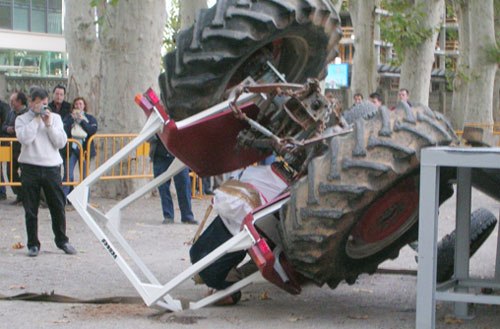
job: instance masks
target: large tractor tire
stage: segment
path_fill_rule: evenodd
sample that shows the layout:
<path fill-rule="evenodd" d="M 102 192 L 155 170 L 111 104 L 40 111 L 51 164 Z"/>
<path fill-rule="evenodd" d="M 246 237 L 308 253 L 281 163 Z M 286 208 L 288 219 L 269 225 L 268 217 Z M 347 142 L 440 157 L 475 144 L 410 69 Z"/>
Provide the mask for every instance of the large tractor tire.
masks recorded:
<path fill-rule="evenodd" d="M 443 116 L 423 106 L 409 107 L 401 102 L 393 112 L 383 106 L 375 110 L 363 109 L 366 103 L 355 107 L 344 115 L 352 122 L 354 130 L 349 134 L 335 137 L 328 141 L 329 149 L 327 153 L 314 159 L 309 165 L 307 175 L 292 186 L 290 203 L 281 209 L 280 232 L 284 251 L 296 270 L 319 285 L 326 283 L 334 289 L 342 279 L 353 284 L 360 273 L 374 273 L 381 262 L 398 256 L 400 248 L 417 238 L 418 228 L 419 167 L 420 151 L 423 147 L 434 145 L 448 145 L 456 143 L 457 139 L 450 125 Z M 454 172 L 441 172 L 440 203 L 453 194 L 449 180 Z"/>
<path fill-rule="evenodd" d="M 262 70 L 263 65 L 267 60 L 283 74 L 288 82 L 305 82 L 307 78 L 324 77 L 326 65 L 337 55 L 337 45 L 341 35 L 339 18 L 329 0 L 219 0 L 216 6 L 199 12 L 194 26 L 180 33 L 177 39 L 177 48 L 165 56 L 164 65 L 166 72 L 160 75 L 159 82 L 163 100 L 171 117 L 176 120 L 186 118 L 222 101 L 225 96 L 225 91 L 242 81 L 248 76 L 258 75 L 258 70 Z"/>

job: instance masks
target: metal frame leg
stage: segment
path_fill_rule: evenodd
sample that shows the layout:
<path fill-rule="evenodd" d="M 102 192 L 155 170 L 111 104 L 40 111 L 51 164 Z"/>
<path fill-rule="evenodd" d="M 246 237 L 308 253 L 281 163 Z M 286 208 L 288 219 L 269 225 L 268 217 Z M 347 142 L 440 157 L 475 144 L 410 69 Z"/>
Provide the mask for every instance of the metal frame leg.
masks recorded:
<path fill-rule="evenodd" d="M 457 195 L 456 218 L 456 232 L 455 259 L 454 274 L 459 283 L 463 280 L 469 279 L 469 260 L 470 248 L 469 244 L 470 236 L 470 224 L 471 202 L 471 168 L 457 168 Z M 454 307 L 455 317 L 465 319 L 470 318 L 468 312 L 468 305 L 464 302 L 455 302 Z M 468 292 L 468 288 L 457 286 L 455 289 L 456 292 Z"/>
<path fill-rule="evenodd" d="M 80 183 L 68 197 L 75 209 L 83 219 L 129 280 L 148 306 L 156 306 L 174 311 L 182 311 L 182 305 L 180 301 L 172 298 L 168 293 L 173 289 L 199 272 L 227 253 L 235 251 L 248 249 L 256 243 L 250 231 L 246 228 L 202 259 L 188 268 L 166 284 L 162 285 L 120 233 L 121 211 L 142 196 L 174 176 L 186 167 L 182 162 L 177 159 L 172 163 L 167 171 L 119 202 L 111 209 L 106 214 L 88 204 L 90 186 L 94 184 L 108 171 L 138 147 L 164 128 L 167 123 L 157 109 L 140 106 L 150 115 L 140 134 Z M 190 304 L 190 308 L 200 308 L 216 301 L 252 283 L 262 280 L 261 273 L 257 272 L 226 289 L 196 302 Z M 230 101 L 228 100 L 174 124 L 180 129 L 197 121 L 228 109 Z M 96 218 L 104 221 L 107 228 L 124 251 L 136 265 L 149 282 L 142 282 L 115 247 L 106 234 L 97 223 Z M 238 104 L 253 101 L 257 102 L 263 97 L 259 94 L 245 93 L 239 97 Z M 267 212 L 263 211 L 253 216 L 255 220 L 265 216 Z"/>
<path fill-rule="evenodd" d="M 138 266 L 151 283 L 159 284 L 158 280 L 149 270 L 119 232 L 119 226 L 121 218 L 120 210 L 124 207 L 155 187 L 158 182 L 164 181 L 172 177 L 176 166 L 159 177 L 116 205 L 111 211 L 105 214 L 88 204 L 89 190 L 91 185 L 95 184 L 99 179 L 105 173 L 129 154 L 163 128 L 164 122 L 162 118 L 154 112 L 148 119 L 139 136 L 135 138 L 127 145 L 91 174 L 68 195 L 69 200 L 86 223 L 125 274 L 132 284 L 143 298 L 149 294 L 142 284 L 139 278 L 120 254 L 103 231 L 96 222 L 97 218 L 105 221 L 112 234 L 116 237 L 118 243 L 123 247 L 125 251 Z M 168 296 L 165 299 L 167 304 L 161 303 L 160 306 L 174 311 L 182 309 L 180 301 L 175 301 Z"/>
<path fill-rule="evenodd" d="M 89 190 L 90 186 L 97 182 L 101 176 L 118 163 L 129 154 L 163 128 L 164 122 L 158 114 L 152 113 L 140 134 L 121 150 L 80 183 L 68 197 L 77 211 L 135 288 L 148 306 L 155 306 L 173 311 L 179 311 L 183 309 L 181 302 L 171 297 L 169 292 L 227 253 L 240 250 L 245 250 L 252 246 L 255 242 L 250 232 L 246 229 L 227 241 L 197 263 L 192 265 L 163 286 L 120 233 L 121 213 L 122 209 L 134 202 L 145 194 L 168 180 L 186 167 L 180 160 L 175 159 L 167 171 L 119 202 L 105 214 L 88 204 Z M 201 308 L 229 295 L 240 289 L 261 279 L 261 273 L 257 272 L 226 289 L 196 302 L 190 304 L 190 308 Z M 112 243 L 106 234 L 97 223 L 96 218 L 104 221 L 106 226 L 123 250 L 136 265 L 149 282 L 143 282 Z"/>
<path fill-rule="evenodd" d="M 232 285 L 225 290 L 219 291 L 200 300 L 196 302 L 190 302 L 189 309 L 199 309 L 203 307 L 211 304 L 225 297 L 230 295 L 239 290 L 253 283 L 260 282 L 258 281 L 266 282 L 259 271 L 258 271 Z"/>
<path fill-rule="evenodd" d="M 416 329 L 431 329 L 435 328 L 435 314 L 436 302 L 435 298 L 436 290 L 437 245 L 439 186 L 439 169 L 434 165 L 422 165 L 420 173 L 421 176 L 419 214 L 419 243 L 417 285 L 417 307 Z"/>

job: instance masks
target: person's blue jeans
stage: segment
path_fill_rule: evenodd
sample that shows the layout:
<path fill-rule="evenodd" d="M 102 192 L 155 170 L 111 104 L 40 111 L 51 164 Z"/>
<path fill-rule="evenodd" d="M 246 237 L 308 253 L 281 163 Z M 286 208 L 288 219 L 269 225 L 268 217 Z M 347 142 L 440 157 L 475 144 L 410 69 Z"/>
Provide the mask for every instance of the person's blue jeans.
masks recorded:
<path fill-rule="evenodd" d="M 173 177 L 177 195 L 178 202 L 181 213 L 181 221 L 187 221 L 194 220 L 194 217 L 191 206 L 191 195 L 190 186 L 189 169 L 185 168 L 185 169 Z M 158 187 L 161 201 L 164 219 L 174 219 L 174 210 L 173 203 L 170 191 L 170 186 L 171 180 L 169 180 Z M 156 178 L 167 170 L 175 158 L 173 157 L 155 156 L 153 160 L 153 169 L 154 177 Z"/>
<path fill-rule="evenodd" d="M 69 175 L 69 181 L 72 182 L 74 181 L 74 169 L 76 165 L 79 161 L 79 156 L 74 153 L 71 153 L 69 160 L 69 167 L 67 171 L 65 170 L 64 172 L 64 176 L 62 181 L 65 182 L 67 181 L 67 175 Z M 66 197 L 69 194 L 71 187 L 70 185 L 63 185 L 63 190 Z M 83 177 L 84 179 L 87 175 L 86 168 L 86 162 L 84 159 L 83 164 Z"/>

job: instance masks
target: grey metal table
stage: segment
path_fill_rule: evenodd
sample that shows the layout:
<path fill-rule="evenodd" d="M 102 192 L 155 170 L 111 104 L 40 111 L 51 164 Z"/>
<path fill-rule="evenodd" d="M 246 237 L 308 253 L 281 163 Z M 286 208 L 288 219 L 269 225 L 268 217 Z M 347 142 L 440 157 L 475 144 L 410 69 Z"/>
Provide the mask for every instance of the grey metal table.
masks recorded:
<path fill-rule="evenodd" d="M 468 318 L 468 303 L 500 304 L 500 296 L 486 295 L 470 293 L 469 288 L 487 287 L 496 289 L 500 289 L 500 237 L 497 242 L 497 252 L 494 279 L 474 280 L 469 278 L 469 239 L 471 204 L 471 174 L 472 168 L 487 168 L 500 169 L 500 148 L 462 148 L 434 147 L 421 150 L 420 192 L 419 221 L 419 242 L 417 290 L 416 329 L 435 329 L 435 318 L 436 300 L 455 302 L 455 315 L 459 318 Z M 436 285 L 438 216 L 439 198 L 439 167 L 457 167 L 456 245 L 455 252 L 455 274 L 452 280 Z"/>

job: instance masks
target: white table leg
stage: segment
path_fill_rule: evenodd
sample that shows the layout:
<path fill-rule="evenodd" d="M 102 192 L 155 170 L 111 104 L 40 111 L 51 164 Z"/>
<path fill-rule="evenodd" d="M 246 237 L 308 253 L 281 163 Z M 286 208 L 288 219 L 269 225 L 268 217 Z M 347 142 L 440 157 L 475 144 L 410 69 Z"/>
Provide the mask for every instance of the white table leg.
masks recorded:
<path fill-rule="evenodd" d="M 422 165 L 420 174 L 419 221 L 419 243 L 418 264 L 417 287 L 416 324 L 417 329 L 435 329 L 435 309 L 436 303 L 435 299 L 436 287 L 437 247 L 438 212 L 439 192 L 439 173 L 438 168 L 434 165 Z"/>
<path fill-rule="evenodd" d="M 469 259 L 470 224 L 471 202 L 471 168 L 457 168 L 457 195 L 456 218 L 456 231 L 457 235 L 455 251 L 455 276 L 459 281 L 464 280 L 469 278 Z M 464 319 L 469 317 L 467 303 L 461 302 L 454 303 L 455 317 Z M 468 288 L 462 287 L 456 287 L 455 292 L 468 292 Z"/>

